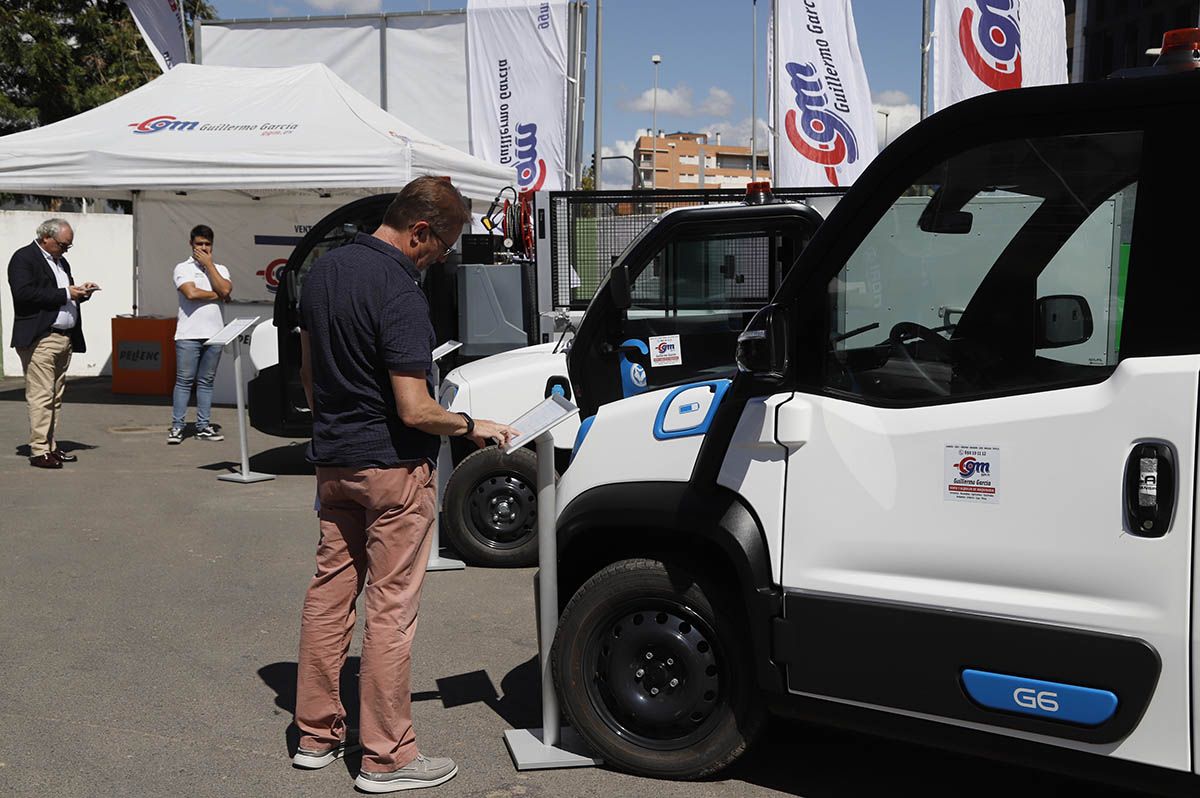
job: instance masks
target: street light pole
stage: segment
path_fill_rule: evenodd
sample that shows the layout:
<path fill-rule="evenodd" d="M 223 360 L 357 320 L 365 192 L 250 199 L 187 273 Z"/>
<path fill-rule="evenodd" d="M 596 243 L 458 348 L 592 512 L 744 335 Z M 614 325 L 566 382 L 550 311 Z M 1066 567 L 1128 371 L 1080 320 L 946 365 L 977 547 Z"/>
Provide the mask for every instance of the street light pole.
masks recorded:
<path fill-rule="evenodd" d="M 883 142 L 883 146 L 886 147 L 888 140 L 888 119 L 891 112 L 881 109 L 876 109 L 876 112 L 883 115 L 885 120 Z"/>
<path fill-rule="evenodd" d="M 757 181 L 756 135 L 757 65 L 757 9 L 756 0 L 752 0 L 752 92 L 751 135 L 750 139 L 751 149 L 751 182 Z"/>
<path fill-rule="evenodd" d="M 651 59 L 654 69 L 654 83 L 652 107 L 652 127 L 651 131 L 652 145 L 652 189 L 656 189 L 657 133 L 657 101 L 658 79 L 658 67 L 662 60 L 660 54 L 654 54 Z"/>

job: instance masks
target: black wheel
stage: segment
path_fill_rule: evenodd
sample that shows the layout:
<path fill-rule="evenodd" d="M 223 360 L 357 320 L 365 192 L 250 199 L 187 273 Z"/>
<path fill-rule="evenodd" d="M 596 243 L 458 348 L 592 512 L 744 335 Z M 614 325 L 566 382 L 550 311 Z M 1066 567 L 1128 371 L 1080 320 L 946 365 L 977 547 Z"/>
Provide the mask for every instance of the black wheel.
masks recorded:
<path fill-rule="evenodd" d="M 521 449 L 510 455 L 498 447 L 490 446 L 471 453 L 459 463 L 448 480 L 443 505 L 443 533 L 455 550 L 471 565 L 491 567 L 517 567 L 537 564 L 536 455 L 527 449 Z"/>
<path fill-rule="evenodd" d="M 568 721 L 607 762 L 634 774 L 663 778 L 694 779 L 717 772 L 738 758 L 758 733 L 765 714 L 752 671 L 750 647 L 743 634 L 745 622 L 725 608 L 733 606 L 687 567 L 642 558 L 613 563 L 590 578 L 573 596 L 560 619 L 552 651 L 553 675 Z"/>

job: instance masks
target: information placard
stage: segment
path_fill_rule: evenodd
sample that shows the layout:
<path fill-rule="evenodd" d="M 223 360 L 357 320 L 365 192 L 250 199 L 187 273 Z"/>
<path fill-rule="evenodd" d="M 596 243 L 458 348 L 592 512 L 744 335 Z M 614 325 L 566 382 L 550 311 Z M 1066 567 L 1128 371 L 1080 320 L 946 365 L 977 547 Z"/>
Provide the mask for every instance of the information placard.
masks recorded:
<path fill-rule="evenodd" d="M 518 435 L 510 441 L 506 451 L 511 453 L 537 438 L 541 434 L 572 415 L 577 414 L 580 410 L 568 400 L 557 394 L 553 394 L 541 403 L 529 410 L 510 425 L 518 430 Z"/>
<path fill-rule="evenodd" d="M 235 319 L 229 323 L 216 334 L 206 341 L 204 345 L 216 345 L 225 346 L 232 342 L 242 333 L 256 324 L 261 317 L 257 316 L 252 318 L 243 318 Z"/>

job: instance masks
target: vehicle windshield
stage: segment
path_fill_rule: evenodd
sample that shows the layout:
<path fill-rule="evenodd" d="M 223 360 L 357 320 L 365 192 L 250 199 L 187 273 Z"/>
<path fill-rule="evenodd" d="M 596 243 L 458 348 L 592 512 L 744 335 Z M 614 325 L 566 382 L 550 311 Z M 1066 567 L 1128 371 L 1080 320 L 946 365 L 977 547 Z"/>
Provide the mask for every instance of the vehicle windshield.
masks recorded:
<path fill-rule="evenodd" d="M 1005 141 L 969 150 L 937 166 L 895 200 L 829 286 L 830 320 L 827 384 L 838 390 L 897 401 L 977 394 L 1001 385 L 1046 384 L 1077 381 L 1089 368 L 1102 378 L 1118 361 L 1124 286 L 1128 269 L 1142 140 L 1139 131 Z"/>

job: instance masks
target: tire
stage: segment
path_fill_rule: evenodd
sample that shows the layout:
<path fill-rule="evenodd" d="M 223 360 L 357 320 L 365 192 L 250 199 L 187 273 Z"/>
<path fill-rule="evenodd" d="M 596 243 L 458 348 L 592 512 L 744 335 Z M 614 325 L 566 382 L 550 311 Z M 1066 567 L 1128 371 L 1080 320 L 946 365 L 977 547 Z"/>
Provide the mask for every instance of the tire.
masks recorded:
<path fill-rule="evenodd" d="M 443 534 L 460 556 L 470 565 L 488 567 L 522 567 L 535 565 L 537 561 L 536 455 L 527 448 L 506 455 L 500 447 L 490 446 L 466 456 L 452 473 L 447 482 L 443 506 Z"/>
<path fill-rule="evenodd" d="M 689 566 L 644 559 L 618 561 L 595 574 L 575 593 L 561 616 L 551 654 L 553 675 L 565 714 L 573 727 L 608 763 L 630 773 L 657 778 L 694 779 L 713 774 L 737 760 L 761 730 L 766 712 L 754 677 L 751 648 L 744 634 L 745 620 L 729 611 L 738 604 L 709 586 Z"/>

